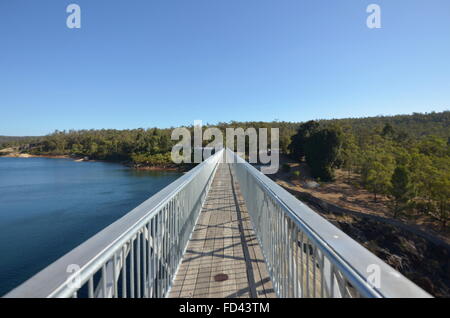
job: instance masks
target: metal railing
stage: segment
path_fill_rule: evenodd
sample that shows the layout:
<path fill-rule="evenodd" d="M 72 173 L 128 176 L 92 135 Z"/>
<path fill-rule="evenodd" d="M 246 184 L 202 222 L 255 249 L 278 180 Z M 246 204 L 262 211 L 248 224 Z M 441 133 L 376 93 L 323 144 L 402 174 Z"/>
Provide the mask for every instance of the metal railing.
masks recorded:
<path fill-rule="evenodd" d="M 431 297 L 427 293 L 413 283 L 311 209 L 237 155 L 226 149 L 226 161 L 232 165 L 233 174 L 236 178 L 265 258 L 276 294 L 280 297 Z"/>
<path fill-rule="evenodd" d="M 6 295 L 5 297 L 90 297 L 163 297 L 167 296 L 177 269 L 207 194 L 218 164 L 223 157 L 223 150 L 221 150 L 131 211 L 123 217 L 106 228 L 49 266 Z"/>

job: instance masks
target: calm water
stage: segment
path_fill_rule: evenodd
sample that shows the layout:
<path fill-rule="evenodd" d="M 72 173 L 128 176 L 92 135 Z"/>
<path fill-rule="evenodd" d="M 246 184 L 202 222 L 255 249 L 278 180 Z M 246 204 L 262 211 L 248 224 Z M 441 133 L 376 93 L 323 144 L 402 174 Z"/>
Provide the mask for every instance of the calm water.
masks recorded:
<path fill-rule="evenodd" d="M 135 171 L 119 164 L 96 162 L 76 162 L 66 159 L 28 158 L 0 158 L 0 295 L 4 294 L 99 231 L 119 218 L 152 195 L 179 177 L 179 173 L 173 172 Z"/>

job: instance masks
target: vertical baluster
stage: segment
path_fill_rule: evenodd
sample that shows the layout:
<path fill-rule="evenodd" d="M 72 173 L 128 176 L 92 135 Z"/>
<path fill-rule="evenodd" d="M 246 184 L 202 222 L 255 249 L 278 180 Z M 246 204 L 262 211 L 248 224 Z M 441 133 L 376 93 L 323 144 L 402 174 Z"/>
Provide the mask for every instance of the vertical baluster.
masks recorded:
<path fill-rule="evenodd" d="M 161 212 L 161 218 L 160 245 L 159 249 L 160 256 L 159 254 L 160 264 L 160 272 L 159 276 L 160 282 L 160 290 L 159 297 L 162 298 L 164 294 L 164 286 L 165 270 L 164 265 L 165 267 L 164 261 L 165 263 L 165 250 L 164 246 L 165 242 L 165 230 L 166 232 L 165 223 L 165 208 L 163 208 Z"/>
<path fill-rule="evenodd" d="M 168 263 L 169 267 L 169 273 L 168 284 L 169 288 L 171 286 L 172 278 L 173 255 L 173 244 L 175 236 L 173 232 L 173 216 L 172 218 L 173 212 L 173 198 L 170 202 L 169 207 L 169 259 Z"/>
<path fill-rule="evenodd" d="M 348 287 L 347 289 L 348 284 L 347 286 L 348 282 L 347 280 L 343 275 L 342 277 L 343 293 L 343 297 L 346 298 L 351 298 L 351 296 Z"/>
<path fill-rule="evenodd" d="M 167 245 L 168 249 L 167 254 L 168 257 L 167 262 L 168 273 L 167 278 L 167 285 L 166 294 L 171 285 L 172 271 L 172 260 L 173 254 L 172 256 L 173 238 L 174 238 L 173 233 L 173 228 L 172 224 L 173 222 L 173 218 L 171 217 L 172 213 L 172 208 L 173 200 L 171 200 L 168 205 L 168 241 Z"/>
<path fill-rule="evenodd" d="M 126 276 L 126 262 L 127 258 L 126 253 L 127 244 L 125 244 L 122 248 L 122 252 L 121 250 L 122 256 L 122 298 L 126 298 L 127 296 L 127 288 L 126 283 L 127 285 Z"/>
<path fill-rule="evenodd" d="M 171 286 L 175 277 L 174 277 L 178 263 L 178 259 L 179 261 L 177 250 L 178 252 L 178 238 L 177 223 L 177 219 L 178 215 L 177 214 L 178 198 L 174 198 L 173 205 L 172 217 L 173 235 L 173 240 L 172 253 L 173 257 L 172 270 L 172 279 Z"/>
<path fill-rule="evenodd" d="M 92 275 L 89 279 L 88 284 L 88 298 L 94 298 L 94 289 L 93 284 L 94 286 L 93 277 Z"/>
<path fill-rule="evenodd" d="M 279 244 L 280 254 L 279 256 L 280 260 L 280 280 L 281 294 L 284 299 L 285 296 L 285 285 L 284 281 L 286 276 L 284 272 L 285 256 L 284 250 L 285 244 L 284 222 L 284 219 L 282 211 L 280 211 L 280 242 L 279 240 L 280 246 Z"/>
<path fill-rule="evenodd" d="M 167 292 L 171 285 L 172 273 L 172 259 L 173 255 L 172 251 L 174 235 L 173 237 L 173 227 L 172 222 L 173 224 L 173 218 L 171 217 L 172 213 L 172 208 L 173 200 L 172 200 L 168 208 L 168 225 L 169 229 L 168 236 L 168 265 Z"/>
<path fill-rule="evenodd" d="M 152 262 L 151 247 L 150 243 L 152 235 L 152 220 L 150 220 L 147 224 L 147 235 L 148 233 L 147 240 L 147 296 L 148 298 L 152 297 L 151 293 L 152 271 Z"/>
<path fill-rule="evenodd" d="M 324 285 L 325 287 L 324 280 L 325 282 L 324 271 L 324 265 L 325 261 L 324 259 L 325 257 L 323 252 L 321 252 L 320 272 L 321 274 L 321 297 L 324 298 L 325 296 L 325 292 Z"/>
<path fill-rule="evenodd" d="M 290 254 L 291 247 L 290 249 L 291 239 L 290 232 L 289 219 L 286 215 L 285 218 L 286 238 L 285 252 L 286 250 L 286 276 L 285 280 L 286 288 L 286 297 L 292 297 L 291 292 L 291 288 L 292 282 L 291 284 L 292 279 L 291 272 L 290 267 L 291 269 L 291 252 Z"/>
<path fill-rule="evenodd" d="M 156 254 L 156 216 L 152 218 L 152 268 L 151 267 L 152 274 L 152 297 L 156 297 L 156 281 L 157 283 L 156 276 L 157 269 Z"/>
<path fill-rule="evenodd" d="M 177 226 L 177 231 L 178 251 L 178 258 L 181 259 L 184 246 L 184 242 L 181 237 L 182 232 L 181 234 L 182 214 L 182 194 L 181 192 L 178 196 L 177 203 L 177 210 L 176 214 Z"/>
<path fill-rule="evenodd" d="M 105 263 L 102 267 L 102 294 L 103 298 L 106 298 L 107 296 L 107 280 L 106 269 L 106 265 Z"/>
<path fill-rule="evenodd" d="M 276 251 L 277 245 L 277 238 L 278 234 L 277 231 L 277 227 L 278 215 L 276 209 L 273 214 L 273 229 L 272 233 L 273 237 L 273 242 L 271 246 L 272 253 L 273 257 L 273 263 L 272 261 L 273 267 L 273 280 L 274 289 L 277 295 L 279 295 L 277 277 L 278 279 L 277 264 L 278 260 L 277 259 L 275 251 Z"/>
<path fill-rule="evenodd" d="M 294 278 L 295 286 L 295 296 L 296 298 L 300 297 L 300 293 L 299 284 L 300 283 L 299 278 L 299 255 L 298 238 L 299 232 L 296 226 L 295 228 L 294 241 L 295 257 L 294 255 L 295 262 L 294 260 L 295 268 L 295 280 Z"/>
<path fill-rule="evenodd" d="M 285 217 L 286 231 L 286 237 L 285 241 L 286 243 L 285 247 L 286 253 L 286 275 L 285 279 L 286 289 L 286 297 L 291 297 L 291 284 L 290 279 L 292 279 L 290 269 L 291 264 L 290 257 L 290 232 L 289 219 L 286 215 Z"/>
<path fill-rule="evenodd" d="M 136 267 L 137 273 L 137 298 L 141 298 L 141 251 L 141 240 L 142 236 L 140 230 L 137 234 L 137 243 L 136 254 L 137 258 L 136 262 L 137 268 Z"/>
<path fill-rule="evenodd" d="M 277 295 L 280 295 L 279 282 L 279 255 L 277 255 L 277 252 L 280 244 L 279 239 L 280 232 L 279 229 L 279 216 L 278 211 L 279 210 L 275 209 L 275 234 L 276 232 L 275 240 L 275 244 L 273 248 L 274 250 L 274 255 L 275 273 L 274 278 L 275 276 L 275 284 Z"/>
<path fill-rule="evenodd" d="M 144 226 L 142 230 L 142 246 L 143 264 L 142 268 L 143 274 L 143 298 L 147 297 L 147 249 L 147 243 L 148 231 L 146 236 L 146 226 Z"/>
<path fill-rule="evenodd" d="M 278 271 L 279 275 L 278 276 L 279 288 L 280 296 L 281 294 L 283 297 L 284 292 L 283 287 L 283 274 L 282 276 L 283 254 L 282 250 L 283 248 L 283 239 L 282 216 L 282 212 L 279 208 L 277 209 L 278 213 L 278 219 L 279 233 L 278 240 L 277 257 L 279 261 Z"/>
<path fill-rule="evenodd" d="M 329 292 L 330 298 L 334 298 L 334 283 L 335 285 L 334 278 L 334 264 L 331 263 L 331 269 L 330 274 L 331 278 L 330 283 L 330 294 Z"/>
<path fill-rule="evenodd" d="M 90 276 L 92 277 L 89 277 L 88 286 L 88 297 L 90 298 L 94 298 L 94 276 Z"/>
<path fill-rule="evenodd" d="M 261 196 L 262 208 L 263 216 L 262 214 L 262 219 L 264 226 L 264 242 L 262 247 L 265 257 L 268 258 L 269 262 L 271 262 L 270 259 L 270 251 L 265 248 L 269 244 L 270 240 L 270 232 L 268 228 L 270 220 L 268 217 L 267 213 L 267 209 L 265 207 L 265 201 L 263 196 Z M 270 275 L 271 277 L 271 269 L 269 264 L 267 264 Z"/>
<path fill-rule="evenodd" d="M 162 281 L 161 292 L 161 297 L 164 297 L 165 292 L 166 272 L 166 240 L 167 236 L 166 217 L 166 208 L 165 206 L 163 210 L 162 225 L 162 238 L 161 236 L 162 242 L 162 250 L 161 248 L 162 256 L 162 273 L 161 271 L 162 276 L 161 283 Z"/>
<path fill-rule="evenodd" d="M 305 291 L 304 293 L 305 288 L 304 281 L 304 266 L 305 268 L 304 261 L 304 234 L 305 233 L 301 232 L 300 241 L 300 248 L 301 264 L 300 268 L 301 272 L 301 280 L 300 278 L 301 284 L 301 297 L 304 298 L 305 296 Z"/>
<path fill-rule="evenodd" d="M 336 281 L 338 289 L 339 289 L 341 299 L 342 298 L 347 298 L 346 280 L 343 276 L 341 272 L 337 269 L 336 268 L 335 273 Z"/>
<path fill-rule="evenodd" d="M 181 258 L 181 252 L 182 246 L 180 246 L 180 219 L 181 215 L 180 210 L 180 194 L 178 194 L 176 198 L 176 207 L 174 215 L 175 223 L 175 230 L 176 242 L 177 262 L 178 263 Z"/>
<path fill-rule="evenodd" d="M 291 287 L 290 289 L 291 291 L 290 297 L 292 298 L 295 297 L 295 287 L 296 283 L 295 266 L 295 258 L 296 252 L 294 236 L 295 232 L 295 226 L 294 222 L 290 219 L 290 235 L 289 246 L 290 268 L 290 272 L 289 283 Z"/>
<path fill-rule="evenodd" d="M 158 281 L 159 279 L 159 298 L 163 298 L 164 278 L 164 237 L 165 235 L 164 230 L 165 232 L 164 223 L 164 209 L 161 210 L 159 225 L 160 223 L 160 229 L 158 237 L 159 237 L 158 247 L 158 251 L 159 255 L 158 255 L 160 267 L 159 268 Z"/>
<path fill-rule="evenodd" d="M 179 213 L 178 215 L 179 209 L 179 196 L 177 196 L 174 202 L 174 210 L 173 214 L 174 222 L 174 234 L 175 238 L 174 249 L 174 261 L 175 259 L 174 268 L 174 275 L 180 260 L 179 249 L 180 251 L 179 240 Z M 172 278 L 175 279 L 175 278 L 176 277 Z"/>
<path fill-rule="evenodd" d="M 133 298 L 134 298 L 135 294 L 135 286 L 134 281 L 135 283 L 134 266 L 134 236 L 131 240 L 130 255 L 130 297 Z"/>
<path fill-rule="evenodd" d="M 316 298 L 316 264 L 316 258 L 317 248 L 315 244 L 313 247 L 313 260 L 312 264 L 313 268 L 313 297 Z"/>
<path fill-rule="evenodd" d="M 157 216 L 158 217 L 157 222 L 157 244 L 156 242 L 157 250 L 156 248 L 157 254 L 157 271 L 156 275 L 157 293 L 156 297 L 159 298 L 161 297 L 161 268 L 162 264 L 161 257 L 161 239 L 162 223 L 161 218 L 162 214 L 162 210 L 160 210 Z"/>
<path fill-rule="evenodd" d="M 289 286 L 288 282 L 289 274 L 289 261 L 288 250 L 289 244 L 288 239 L 289 241 L 288 221 L 286 216 L 284 214 L 283 218 L 284 236 L 283 246 L 284 254 L 283 253 L 284 259 L 284 279 L 285 297 L 289 297 Z"/>
<path fill-rule="evenodd" d="M 112 298 L 117 298 L 118 290 L 117 282 L 118 280 L 116 269 L 117 267 L 116 257 L 116 253 L 114 253 L 113 256 L 113 280 L 112 289 L 113 287 L 112 294 Z"/>
<path fill-rule="evenodd" d="M 168 207 L 166 206 L 164 213 L 164 230 L 165 228 L 164 237 L 164 284 L 164 288 L 162 297 L 166 296 L 168 283 L 167 284 L 168 278 L 168 239 L 169 241 L 168 232 L 168 217 L 167 219 L 168 211 Z"/>
<path fill-rule="evenodd" d="M 277 271 L 277 278 L 278 292 L 281 297 L 282 297 L 283 290 L 283 286 L 282 282 L 283 278 L 282 273 L 282 243 L 283 245 L 282 238 L 283 238 L 282 233 L 282 221 L 281 223 L 282 217 L 281 212 L 275 205 L 274 206 L 272 201 L 271 202 L 272 204 L 271 208 L 275 207 L 275 208 L 277 212 L 277 218 L 276 222 L 277 230 L 276 242 L 275 251 L 274 255 L 275 255 L 277 266 L 276 273 Z"/>
<path fill-rule="evenodd" d="M 286 253 L 287 247 L 287 239 L 286 218 L 284 214 L 282 214 L 282 246 L 281 244 L 282 252 L 282 277 L 283 293 L 283 297 L 287 297 L 288 293 L 287 278 L 288 275 L 287 270 L 287 251 Z"/>
<path fill-rule="evenodd" d="M 305 241 L 306 243 L 306 297 L 309 298 L 310 298 L 310 248 L 309 239 L 307 236 Z"/>
<path fill-rule="evenodd" d="M 280 233 L 279 228 L 279 216 L 278 209 L 275 209 L 275 231 L 274 231 L 276 236 L 275 239 L 275 244 L 273 248 L 274 249 L 275 267 L 275 275 L 274 275 L 277 295 L 280 295 L 279 280 L 279 264 L 280 260 L 279 259 L 279 255 L 277 255 L 277 251 L 279 247 L 280 242 L 279 241 L 279 237 Z"/>
<path fill-rule="evenodd" d="M 286 215 L 285 217 L 284 215 L 284 222 L 283 222 L 285 230 L 284 233 L 285 238 L 284 241 L 284 255 L 285 261 L 284 259 L 285 266 L 285 270 L 284 281 L 285 297 L 289 297 L 290 284 L 289 283 L 289 231 L 289 220 Z"/>
<path fill-rule="evenodd" d="M 271 263 L 272 277 L 275 277 L 275 258 L 276 238 L 276 213 L 271 213 L 271 226 L 270 231 L 271 239 L 270 243 L 271 251 Z M 268 204 L 266 205 L 267 213 L 269 213 L 269 209 Z M 276 282 L 273 282 L 275 289 L 276 285 L 275 287 Z"/>

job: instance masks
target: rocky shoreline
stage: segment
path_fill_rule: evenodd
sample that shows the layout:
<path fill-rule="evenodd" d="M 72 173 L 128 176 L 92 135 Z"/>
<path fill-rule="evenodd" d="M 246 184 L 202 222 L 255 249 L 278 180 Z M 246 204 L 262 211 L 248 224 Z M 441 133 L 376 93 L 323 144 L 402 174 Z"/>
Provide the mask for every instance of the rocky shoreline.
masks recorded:
<path fill-rule="evenodd" d="M 38 155 L 23 153 L 9 153 L 5 155 L 0 155 L 1 157 L 18 158 L 44 158 L 63 159 L 71 159 L 78 160 L 79 158 L 77 159 L 69 157 L 71 156 L 65 155 Z"/>

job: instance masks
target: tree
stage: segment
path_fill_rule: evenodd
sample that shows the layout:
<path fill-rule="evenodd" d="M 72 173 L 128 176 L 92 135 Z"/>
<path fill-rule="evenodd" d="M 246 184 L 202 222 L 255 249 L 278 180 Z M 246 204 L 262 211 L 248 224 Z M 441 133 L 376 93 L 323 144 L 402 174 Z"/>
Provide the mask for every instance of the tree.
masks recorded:
<path fill-rule="evenodd" d="M 384 152 L 380 149 L 374 148 L 365 152 L 365 162 L 363 166 L 361 176 L 363 183 L 367 189 L 374 194 L 374 201 L 377 201 L 377 195 L 382 194 L 387 194 L 391 186 L 391 179 L 393 172 L 394 168 L 395 160 L 392 154 Z"/>
<path fill-rule="evenodd" d="M 406 167 L 402 166 L 397 166 L 394 171 L 392 175 L 391 180 L 390 194 L 392 197 L 394 202 L 393 209 L 393 215 L 395 219 L 400 213 L 406 209 L 412 197 L 412 189 L 410 181 L 410 172 Z"/>
<path fill-rule="evenodd" d="M 433 202 L 433 207 L 431 210 L 431 214 L 440 222 L 443 229 L 446 227 L 449 220 L 450 208 L 450 157 L 443 158 L 435 158 L 434 163 L 435 171 L 434 169 L 434 174 L 430 176 L 431 181 L 430 184 L 430 195 Z"/>
<path fill-rule="evenodd" d="M 71 152 L 74 154 L 78 155 L 83 154 L 83 148 L 81 144 L 75 143 L 72 145 Z"/>
<path fill-rule="evenodd" d="M 291 137 L 288 135 L 284 133 L 281 133 L 280 136 L 280 145 L 279 143 L 281 153 L 286 154 L 290 153 L 289 152 L 289 146 L 291 142 Z"/>
<path fill-rule="evenodd" d="M 95 155 L 96 155 L 97 151 L 98 151 L 98 147 L 97 143 L 93 142 L 90 145 L 89 150 L 89 154 L 90 156 Z"/>
<path fill-rule="evenodd" d="M 356 142 L 355 136 L 350 132 L 346 132 L 343 136 L 343 140 L 342 149 L 340 155 L 341 167 L 348 171 L 348 179 L 350 179 L 350 174 L 360 162 L 360 153 L 361 151 L 359 147 Z"/>
<path fill-rule="evenodd" d="M 308 139 L 316 132 L 318 131 L 319 127 L 319 123 L 315 121 L 311 121 L 301 124 L 296 134 L 290 139 L 292 140 L 288 148 L 293 159 L 301 161 L 305 156 L 305 150 Z"/>
<path fill-rule="evenodd" d="M 308 165 L 311 169 L 311 172 L 314 177 L 319 178 L 324 181 L 329 181 L 334 179 L 334 166 L 339 156 L 342 145 L 342 135 L 336 128 L 326 128 L 315 132 L 306 140 L 305 147 L 305 154 Z"/>
<path fill-rule="evenodd" d="M 393 127 L 390 123 L 386 123 L 382 131 L 381 135 L 386 138 L 393 138 L 395 134 L 395 131 Z"/>
<path fill-rule="evenodd" d="M 426 155 L 431 156 L 437 156 L 441 157 L 448 156 L 450 155 L 450 148 L 448 145 L 447 141 L 443 138 L 438 137 L 436 136 L 430 135 L 420 142 L 419 145 L 420 152 Z"/>

